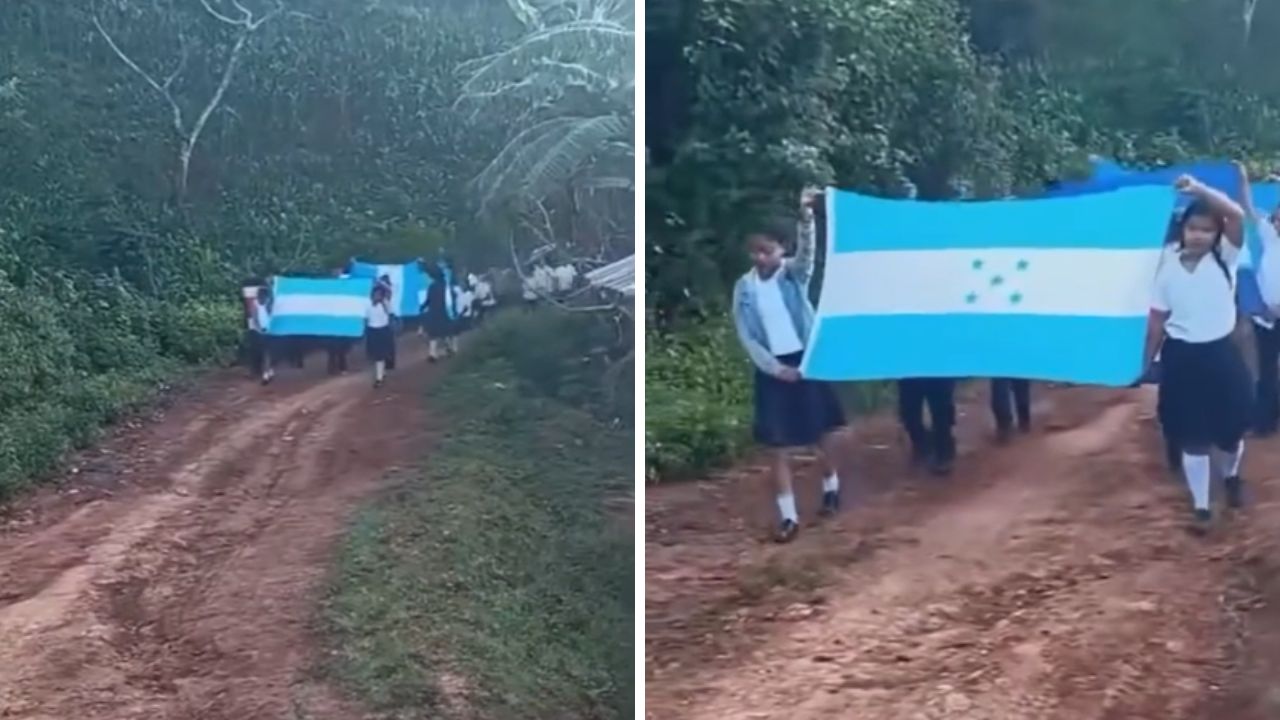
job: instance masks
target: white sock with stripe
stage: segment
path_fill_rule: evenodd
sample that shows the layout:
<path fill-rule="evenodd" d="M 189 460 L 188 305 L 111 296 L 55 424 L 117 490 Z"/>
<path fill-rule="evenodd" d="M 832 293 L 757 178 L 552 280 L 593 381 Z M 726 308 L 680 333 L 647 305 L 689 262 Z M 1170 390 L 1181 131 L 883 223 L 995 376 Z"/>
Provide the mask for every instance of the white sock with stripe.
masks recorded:
<path fill-rule="evenodd" d="M 1183 453 L 1183 470 L 1196 510 L 1208 510 L 1210 506 L 1210 484 L 1211 474 L 1210 457 L 1206 455 L 1191 455 Z"/>

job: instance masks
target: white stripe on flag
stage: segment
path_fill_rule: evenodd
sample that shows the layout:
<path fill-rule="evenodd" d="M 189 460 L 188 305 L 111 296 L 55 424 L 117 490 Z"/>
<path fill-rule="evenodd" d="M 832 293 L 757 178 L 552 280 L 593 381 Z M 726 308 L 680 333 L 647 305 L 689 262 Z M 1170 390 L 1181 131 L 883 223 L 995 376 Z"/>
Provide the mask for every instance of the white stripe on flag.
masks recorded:
<path fill-rule="evenodd" d="M 308 315 L 338 317 L 364 317 L 371 300 L 363 296 L 295 294 L 285 294 L 275 299 L 272 314 L 276 316 L 291 316 Z"/>
<path fill-rule="evenodd" d="M 1045 249 L 994 248 L 969 250 L 883 251 L 829 254 L 824 276 L 819 316 L 915 314 L 1030 314 L 1113 317 L 1146 315 L 1150 308 L 1151 290 L 1161 250 Z"/>

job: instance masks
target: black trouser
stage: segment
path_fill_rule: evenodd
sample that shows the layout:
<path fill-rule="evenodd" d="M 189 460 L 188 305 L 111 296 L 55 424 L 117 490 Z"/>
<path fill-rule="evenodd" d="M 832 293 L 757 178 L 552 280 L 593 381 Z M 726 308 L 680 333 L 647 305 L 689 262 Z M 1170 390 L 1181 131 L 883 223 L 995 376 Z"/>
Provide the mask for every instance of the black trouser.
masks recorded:
<path fill-rule="evenodd" d="M 914 456 L 918 459 L 931 458 L 937 461 L 948 462 L 954 458 L 956 450 L 952 431 L 955 421 L 955 409 L 954 398 L 955 380 L 944 378 L 912 378 L 898 380 L 898 403 L 900 420 L 910 439 Z M 929 410 L 932 428 L 926 429 L 923 416 L 926 403 Z"/>
<path fill-rule="evenodd" d="M 1030 428 L 1030 381 L 1023 379 L 997 378 L 990 381 L 991 408 L 998 430 L 1007 431 L 1012 428 L 1015 411 L 1018 425 L 1024 430 Z M 1013 407 L 1009 406 L 1011 399 Z"/>
<path fill-rule="evenodd" d="M 1275 432 L 1280 421 L 1280 327 L 1268 329 L 1252 322 L 1254 332 L 1257 357 L 1258 373 L 1255 392 L 1254 421 L 1255 431 L 1261 434 L 1270 434 Z"/>
<path fill-rule="evenodd" d="M 255 377 L 260 377 L 269 365 L 271 359 L 270 346 L 270 338 L 262 333 L 255 330 L 249 330 L 246 334 L 246 346 L 249 365 Z"/>
<path fill-rule="evenodd" d="M 327 344 L 328 360 L 328 372 L 335 375 L 343 373 L 347 371 L 347 357 L 351 345 L 351 341 L 344 339 L 330 339 Z"/>

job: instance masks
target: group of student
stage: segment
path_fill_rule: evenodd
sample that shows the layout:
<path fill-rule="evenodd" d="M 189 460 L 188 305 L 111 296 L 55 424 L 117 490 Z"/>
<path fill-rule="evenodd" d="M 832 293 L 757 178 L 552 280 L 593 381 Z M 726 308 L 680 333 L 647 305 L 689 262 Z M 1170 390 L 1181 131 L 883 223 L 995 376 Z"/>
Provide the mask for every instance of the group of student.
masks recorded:
<path fill-rule="evenodd" d="M 457 353 L 459 335 L 479 323 L 484 316 L 496 308 L 497 300 L 487 279 L 469 273 L 460 283 L 449 262 L 443 260 L 437 263 L 419 263 L 429 280 L 428 289 L 418 297 L 421 313 L 417 326 L 418 334 L 427 336 L 428 360 L 433 363 Z M 270 280 L 253 290 L 253 302 L 246 307 L 246 348 L 252 373 L 265 385 L 274 380 L 276 360 L 287 359 L 301 369 L 307 350 L 318 346 L 327 353 L 329 374 L 341 374 L 347 372 L 347 355 L 355 340 L 341 337 L 279 337 L 271 335 L 271 320 L 273 301 Z M 364 316 L 366 355 L 372 366 L 374 387 L 381 387 L 388 371 L 395 369 L 397 333 L 405 325 L 392 304 L 393 288 L 390 276 L 383 275 L 375 280 Z M 345 278 L 350 276 L 344 268 L 332 272 L 332 277 Z"/>
<path fill-rule="evenodd" d="M 1280 207 L 1266 215 L 1253 207 L 1247 174 L 1240 166 L 1242 196 L 1238 201 L 1188 175 L 1178 178 L 1175 189 L 1191 200 L 1176 216 L 1156 274 L 1141 378 L 1159 383 L 1158 415 L 1171 467 L 1184 475 L 1191 498 L 1191 531 L 1204 535 L 1213 520 L 1209 490 L 1214 472 L 1223 479 L 1228 506 L 1241 507 L 1245 488 L 1240 473 L 1245 434 L 1272 435 L 1280 421 L 1280 334 L 1275 310 L 1260 310 L 1251 314 L 1258 355 L 1258 380 L 1254 383 L 1236 341 L 1238 268 L 1253 266 L 1266 307 L 1280 307 L 1280 271 L 1269 277 L 1247 252 L 1246 235 L 1255 232 L 1265 257 L 1280 258 Z M 790 450 L 817 446 L 823 470 L 821 515 L 832 515 L 840 510 L 840 479 L 835 462 L 838 432 L 847 424 L 833 384 L 803 378 L 799 371 L 815 315 L 807 290 L 814 270 L 816 214 L 824 208 L 817 190 L 802 193 L 795 256 L 784 255 L 787 228 L 778 227 L 748 234 L 747 247 L 752 267 L 734 285 L 732 311 L 739 340 L 754 366 L 754 434 L 756 442 L 770 449 L 779 520 L 775 540 L 788 543 L 801 527 L 792 484 Z M 913 464 L 925 465 L 938 475 L 950 473 L 955 456 L 955 378 L 905 378 L 897 381 L 899 419 L 910 440 Z M 1031 429 L 1031 383 L 1025 379 L 1004 378 L 991 380 L 991 408 L 1000 442 Z"/>
<path fill-rule="evenodd" d="M 540 298 L 553 296 L 566 293 L 573 289 L 579 277 L 577 269 L 573 264 L 565 263 L 554 267 L 543 261 L 538 261 L 524 278 L 522 282 L 522 296 L 527 308 L 535 307 Z"/>

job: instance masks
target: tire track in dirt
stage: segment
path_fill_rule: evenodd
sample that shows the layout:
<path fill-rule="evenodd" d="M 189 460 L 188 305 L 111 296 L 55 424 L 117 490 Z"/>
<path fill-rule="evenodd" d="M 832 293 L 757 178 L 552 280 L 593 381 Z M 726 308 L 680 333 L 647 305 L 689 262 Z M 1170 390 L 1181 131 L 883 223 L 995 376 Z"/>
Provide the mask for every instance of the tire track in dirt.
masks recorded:
<path fill-rule="evenodd" d="M 235 720 L 306 718 L 355 719 L 362 714 L 307 674 L 318 658 L 309 634 L 319 584 L 333 544 L 359 501 L 378 489 L 394 463 L 420 458 L 425 427 L 421 393 L 427 381 L 423 353 L 413 352 L 382 390 L 374 393 L 364 372 L 327 380 L 310 373 L 283 376 L 279 385 L 264 389 L 242 381 L 214 381 L 215 390 L 177 403 L 160 423 L 147 423 L 125 434 L 98 454 L 129 457 L 118 469 L 131 477 L 86 504 L 37 498 L 32 518 L 0 535 L 0 576 L 9 590 L 0 604 L 0 718 Z"/>
<path fill-rule="evenodd" d="M 1073 389 L 1045 393 L 1036 417 L 1052 419 L 1055 425 L 1008 448 L 988 448 L 980 422 L 963 421 L 965 456 L 952 480 L 900 479 L 902 468 L 896 433 L 889 422 L 875 418 L 855 430 L 856 458 L 844 475 L 880 489 L 832 522 L 809 526 L 797 544 L 777 549 L 748 536 L 771 521 L 764 472 L 693 487 L 653 487 L 647 499 L 647 712 L 655 720 L 730 718 L 858 718 L 862 720 L 1077 718 L 1192 718 L 1215 688 L 1231 650 L 1222 640 L 1230 630 L 1220 602 L 1228 571 L 1229 544 L 1244 530 L 1229 526 L 1207 543 L 1186 536 L 1184 492 L 1162 469 L 1150 394 Z M 965 415 L 986 417 L 980 398 L 969 398 Z M 817 492 L 807 487 L 805 515 L 813 518 Z"/>

